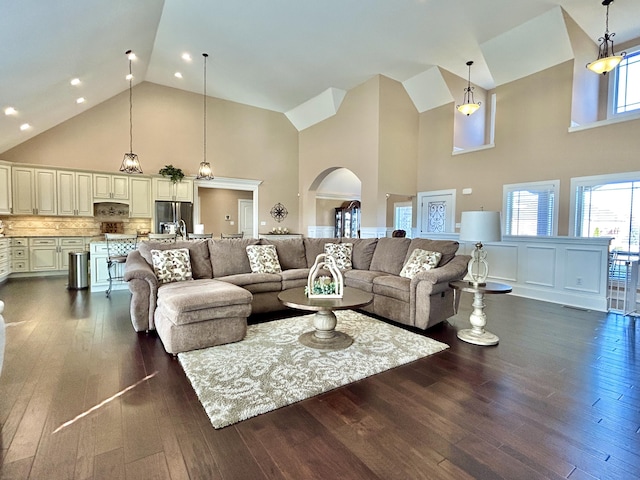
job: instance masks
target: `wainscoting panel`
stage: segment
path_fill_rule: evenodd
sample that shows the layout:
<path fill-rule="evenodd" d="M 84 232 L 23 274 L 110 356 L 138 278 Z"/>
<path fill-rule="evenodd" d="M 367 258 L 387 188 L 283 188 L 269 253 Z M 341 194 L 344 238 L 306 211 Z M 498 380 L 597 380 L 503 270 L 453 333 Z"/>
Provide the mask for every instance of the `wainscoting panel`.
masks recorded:
<path fill-rule="evenodd" d="M 528 245 L 524 247 L 525 252 L 524 257 L 525 268 L 524 269 L 522 281 L 528 284 L 544 287 L 549 287 L 553 288 L 556 283 L 556 247 L 550 246 L 542 247 Z"/>
<path fill-rule="evenodd" d="M 601 294 L 603 286 L 598 280 L 603 274 L 602 270 L 603 266 L 602 257 L 603 253 L 602 250 L 581 248 L 566 248 L 566 264 L 565 271 L 568 275 L 565 277 L 564 288 L 581 292 L 592 294 Z M 604 286 L 606 290 L 606 283 Z"/>
<path fill-rule="evenodd" d="M 489 264 L 489 276 L 496 281 L 507 283 L 517 281 L 518 275 L 518 250 L 517 246 L 500 243 L 494 243 L 483 246 L 487 253 L 487 260 Z M 474 245 L 467 245 L 464 247 L 468 249 L 469 256 L 474 249 Z"/>

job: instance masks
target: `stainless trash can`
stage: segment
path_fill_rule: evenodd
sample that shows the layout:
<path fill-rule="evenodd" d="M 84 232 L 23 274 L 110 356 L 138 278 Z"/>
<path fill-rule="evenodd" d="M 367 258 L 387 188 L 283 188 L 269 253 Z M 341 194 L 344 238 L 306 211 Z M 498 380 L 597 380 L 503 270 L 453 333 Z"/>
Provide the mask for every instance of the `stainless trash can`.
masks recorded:
<path fill-rule="evenodd" d="M 69 262 L 68 283 L 67 288 L 72 289 L 81 289 L 88 288 L 88 258 L 89 252 L 85 251 L 81 251 L 79 252 L 69 252 Z"/>

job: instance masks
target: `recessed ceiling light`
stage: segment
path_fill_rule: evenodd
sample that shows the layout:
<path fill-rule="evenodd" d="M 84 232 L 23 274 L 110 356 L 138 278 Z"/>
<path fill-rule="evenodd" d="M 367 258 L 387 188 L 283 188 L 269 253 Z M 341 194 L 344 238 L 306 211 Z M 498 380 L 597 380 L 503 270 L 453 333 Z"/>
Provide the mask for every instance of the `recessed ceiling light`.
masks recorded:
<path fill-rule="evenodd" d="M 27 123 L 25 123 L 20 126 L 20 130 L 23 131 L 27 130 L 31 128 L 31 125 Z"/>
<path fill-rule="evenodd" d="M 183 60 L 187 61 L 191 61 L 192 59 L 191 55 L 188 53 L 183 53 L 181 57 Z"/>
<path fill-rule="evenodd" d="M 79 78 L 73 78 L 70 82 L 71 85 L 76 86 L 80 84 L 81 82 Z"/>
<path fill-rule="evenodd" d="M 79 104 L 81 104 L 85 102 L 86 101 L 84 97 L 80 97 L 76 99 L 76 103 Z"/>
<path fill-rule="evenodd" d="M 177 78 L 182 79 L 183 77 L 181 73 L 179 72 L 175 72 L 174 75 Z"/>
<path fill-rule="evenodd" d="M 15 115 L 17 112 L 14 107 L 7 107 L 4 111 L 5 115 Z"/>

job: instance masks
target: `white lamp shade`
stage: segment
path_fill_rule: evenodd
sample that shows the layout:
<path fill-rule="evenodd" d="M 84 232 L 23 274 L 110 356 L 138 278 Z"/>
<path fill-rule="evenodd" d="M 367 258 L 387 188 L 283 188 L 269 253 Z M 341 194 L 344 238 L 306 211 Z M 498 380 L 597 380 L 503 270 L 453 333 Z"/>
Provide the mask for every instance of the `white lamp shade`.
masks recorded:
<path fill-rule="evenodd" d="M 467 211 L 461 213 L 461 225 L 459 237 L 459 241 L 475 242 L 482 242 L 480 243 L 501 241 L 501 229 L 500 212 L 494 211 Z"/>

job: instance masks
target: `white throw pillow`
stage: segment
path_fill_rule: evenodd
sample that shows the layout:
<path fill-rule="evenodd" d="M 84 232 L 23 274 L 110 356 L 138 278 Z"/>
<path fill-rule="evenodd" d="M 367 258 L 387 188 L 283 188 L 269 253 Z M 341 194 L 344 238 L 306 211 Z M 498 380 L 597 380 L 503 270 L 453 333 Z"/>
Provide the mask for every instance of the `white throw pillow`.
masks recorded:
<path fill-rule="evenodd" d="M 187 248 L 180 249 L 158 250 L 151 250 L 152 259 L 154 271 L 158 280 L 161 284 L 181 281 L 192 280 L 192 274 L 189 251 Z"/>
<path fill-rule="evenodd" d="M 324 248 L 324 253 L 333 257 L 339 270 L 343 271 L 352 269 L 352 257 L 353 243 L 325 243 Z"/>
<path fill-rule="evenodd" d="M 246 248 L 247 254 L 251 268 L 252 273 L 281 273 L 281 269 L 275 245 L 248 245 Z"/>
<path fill-rule="evenodd" d="M 403 267 L 399 275 L 406 278 L 412 278 L 419 273 L 437 267 L 442 255 L 440 252 L 435 252 L 416 248 L 412 253 L 405 265 Z"/>

